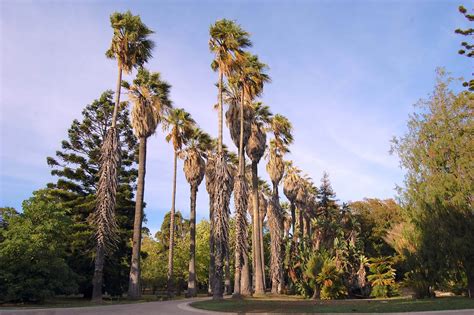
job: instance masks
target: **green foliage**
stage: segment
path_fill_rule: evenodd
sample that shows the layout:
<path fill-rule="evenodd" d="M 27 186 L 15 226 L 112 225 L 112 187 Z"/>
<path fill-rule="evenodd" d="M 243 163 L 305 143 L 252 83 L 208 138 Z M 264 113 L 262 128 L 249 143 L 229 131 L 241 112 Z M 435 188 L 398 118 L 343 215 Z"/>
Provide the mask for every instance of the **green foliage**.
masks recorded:
<path fill-rule="evenodd" d="M 142 258 L 142 278 L 144 287 L 153 291 L 153 292 L 166 287 L 167 279 L 167 266 L 166 262 L 168 256 L 170 216 L 168 211 L 160 229 L 156 234 L 154 239 L 149 236 L 145 236 L 142 243 L 142 251 L 144 255 Z M 182 218 L 181 214 L 178 210 L 175 214 L 175 231 L 174 266 L 174 275 L 178 292 L 186 289 L 188 277 L 189 251 L 189 222 Z M 207 288 L 208 279 L 209 257 L 209 239 L 210 227 L 208 221 L 203 220 L 196 224 L 196 277 L 199 289 L 203 289 Z"/>
<path fill-rule="evenodd" d="M 461 44 L 462 48 L 457 52 L 461 55 L 463 55 L 469 58 L 474 58 L 474 43 L 471 43 L 464 41 Z M 455 30 L 455 33 L 465 36 L 472 39 L 472 37 L 474 34 L 474 28 L 472 27 L 465 29 L 461 29 L 459 28 Z M 469 14 L 466 8 L 461 5 L 458 9 L 461 14 L 470 22 L 474 22 L 474 14 Z M 463 86 L 468 87 L 468 91 L 474 91 L 474 79 L 472 79 L 467 82 L 463 82 Z"/>
<path fill-rule="evenodd" d="M 388 297 L 398 295 L 395 280 L 395 270 L 392 266 L 392 262 L 390 257 L 380 257 L 378 258 L 373 258 L 369 259 L 369 270 L 371 274 L 367 277 L 372 287 L 371 296 L 376 297 Z"/>
<path fill-rule="evenodd" d="M 91 295 L 92 289 L 93 262 L 94 248 L 93 227 L 91 223 L 91 215 L 95 209 L 96 192 L 98 180 L 100 150 L 108 128 L 111 124 L 114 105 L 113 100 L 113 92 L 107 90 L 96 100 L 86 106 L 82 113 L 82 120 L 74 120 L 68 131 L 68 138 L 62 141 L 60 150 L 56 151 L 56 157 L 47 157 L 47 164 L 52 167 L 51 175 L 58 177 L 57 182 L 48 184 L 52 194 L 56 196 L 63 209 L 68 209 L 67 214 L 72 221 L 71 236 L 68 245 L 68 263 L 79 276 L 79 292 L 87 297 Z M 134 183 L 138 174 L 133 164 L 136 160 L 138 146 L 129 121 L 129 113 L 126 107 L 126 103 L 122 103 L 117 118 L 117 129 L 120 139 L 121 165 L 119 170 L 117 196 L 116 212 L 119 229 L 119 239 L 117 250 L 106 260 L 104 270 L 104 282 L 106 292 L 113 295 L 118 295 L 126 290 L 128 282 L 130 246 L 129 242 L 133 225 L 135 203 L 133 199 Z"/>
<path fill-rule="evenodd" d="M 343 273 L 336 265 L 335 259 L 327 257 L 324 261 L 322 267 L 321 271 L 318 275 L 316 279 L 317 283 L 321 286 L 321 291 L 320 295 L 321 299 L 337 299 L 345 297 L 347 295 L 347 291 L 345 286 L 343 282 Z"/>
<path fill-rule="evenodd" d="M 421 100 L 418 104 L 418 111 L 409 118 L 407 135 L 393 140 L 393 150 L 400 158 L 402 166 L 406 169 L 405 188 L 401 190 L 401 196 L 405 205 L 407 218 L 413 227 L 412 235 L 413 253 L 417 258 L 412 260 L 410 268 L 411 272 L 420 272 L 420 275 L 411 275 L 411 280 L 415 279 L 421 283 L 425 281 L 433 288 L 438 287 L 452 275 L 458 273 L 465 273 L 469 287 L 474 293 L 474 232 L 474 214 L 472 210 L 472 196 L 474 177 L 473 159 L 474 155 L 474 125 L 473 114 L 474 94 L 468 91 L 456 94 L 448 88 L 452 80 L 448 78 L 443 70 L 439 70 L 435 90 L 427 100 Z"/>
<path fill-rule="evenodd" d="M 390 256 L 395 254 L 394 244 L 387 241 L 387 237 L 395 226 L 402 222 L 402 208 L 392 199 L 383 200 L 370 198 L 367 198 L 362 201 L 351 202 L 350 206 L 357 220 L 360 224 L 361 235 L 360 236 L 364 246 L 364 250 L 365 254 L 372 257 L 383 256 Z"/>
<path fill-rule="evenodd" d="M 70 237 L 70 229 L 71 219 L 60 207 L 56 199 L 50 195 L 48 190 L 41 190 L 34 193 L 33 197 L 23 202 L 23 214 L 17 214 L 11 211 L 2 211 L 2 222 L 0 252 L 0 301 L 26 301 L 39 302 L 55 294 L 71 294 L 77 290 L 76 276 L 66 263 L 66 245 Z"/>

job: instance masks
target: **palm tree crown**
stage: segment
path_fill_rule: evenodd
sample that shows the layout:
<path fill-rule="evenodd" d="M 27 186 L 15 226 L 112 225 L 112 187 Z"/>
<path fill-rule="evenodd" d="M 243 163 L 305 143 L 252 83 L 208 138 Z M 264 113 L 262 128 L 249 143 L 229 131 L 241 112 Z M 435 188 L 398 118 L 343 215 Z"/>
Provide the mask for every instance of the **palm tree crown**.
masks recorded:
<path fill-rule="evenodd" d="M 225 19 L 217 20 L 216 23 L 210 27 L 210 33 L 209 48 L 216 56 L 212 66 L 215 71 L 218 67 L 226 74 L 231 73 L 232 64 L 236 57 L 238 55 L 242 53 L 242 49 L 253 46 L 249 38 L 249 33 L 243 30 L 240 25 L 237 24 L 233 21 Z"/>
<path fill-rule="evenodd" d="M 154 47 L 154 42 L 147 38 L 154 32 L 148 28 L 141 20 L 139 15 L 133 15 L 129 10 L 125 13 L 116 12 L 111 15 L 110 20 L 114 33 L 110 48 L 106 51 L 106 56 L 111 59 L 117 59 L 119 67 L 127 73 L 131 72 L 133 68 L 141 66 L 149 60 L 152 56 L 151 52 Z"/>
<path fill-rule="evenodd" d="M 165 119 L 163 125 L 164 130 L 171 128 L 169 133 L 166 137 L 166 142 L 172 142 L 174 150 L 178 152 L 186 145 L 190 138 L 193 132 L 193 128 L 195 124 L 194 120 L 188 112 L 181 108 L 177 108 L 170 111 L 169 115 Z"/>
<path fill-rule="evenodd" d="M 166 82 L 161 80 L 160 73 L 157 72 L 151 73 L 147 70 L 143 68 L 140 68 L 135 80 L 129 90 L 129 98 L 134 104 L 131 115 L 131 120 L 134 132 L 138 138 L 151 136 L 155 132 L 157 125 L 161 122 L 172 107 L 172 104 L 169 98 L 169 93 L 171 86 Z"/>

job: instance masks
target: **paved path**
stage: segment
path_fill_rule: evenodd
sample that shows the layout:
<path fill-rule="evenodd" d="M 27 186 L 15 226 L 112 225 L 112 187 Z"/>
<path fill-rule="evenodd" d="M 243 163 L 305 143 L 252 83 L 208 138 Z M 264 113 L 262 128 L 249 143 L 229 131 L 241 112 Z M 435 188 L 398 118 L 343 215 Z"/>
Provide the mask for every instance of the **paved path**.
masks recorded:
<path fill-rule="evenodd" d="M 195 301 L 209 299 L 207 298 L 197 298 L 193 299 L 157 302 L 153 302 L 130 304 L 122 304 L 102 306 L 67 308 L 30 309 L 12 310 L 0 310 L 0 315 L 11 315 L 15 314 L 22 315 L 110 315 L 143 315 L 147 314 L 154 315 L 189 315 L 210 314 L 241 315 L 244 313 L 225 313 L 200 310 L 190 307 L 188 304 Z M 474 309 L 470 310 L 435 311 L 427 312 L 405 313 L 388 313 L 394 315 L 422 314 L 425 315 L 429 314 L 444 315 L 474 315 Z M 357 314 L 361 315 L 366 313 L 351 313 L 352 315 Z M 265 314 L 260 312 L 260 315 Z"/>

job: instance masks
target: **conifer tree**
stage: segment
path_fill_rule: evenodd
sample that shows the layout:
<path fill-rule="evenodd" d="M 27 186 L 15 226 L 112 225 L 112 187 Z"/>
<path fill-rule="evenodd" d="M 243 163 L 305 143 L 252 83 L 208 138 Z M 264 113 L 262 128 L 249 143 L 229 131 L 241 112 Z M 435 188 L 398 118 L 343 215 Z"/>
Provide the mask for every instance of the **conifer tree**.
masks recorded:
<path fill-rule="evenodd" d="M 105 91 L 99 98 L 86 106 L 82 113 L 82 119 L 74 120 L 68 131 L 67 139 L 61 142 L 61 150 L 56 151 L 55 157 L 47 157 L 47 164 L 52 167 L 51 174 L 57 177 L 57 181 L 48 185 L 54 195 L 58 196 L 74 222 L 72 242 L 68 245 L 70 254 L 68 263 L 75 272 L 83 276 L 79 284 L 79 289 L 86 297 L 90 297 L 92 290 L 91 282 L 94 270 L 93 253 L 94 245 L 93 228 L 90 221 L 95 205 L 97 187 L 99 176 L 99 167 L 100 149 L 111 121 L 114 107 L 112 91 Z M 120 149 L 122 162 L 118 174 L 118 185 L 116 210 L 119 228 L 119 241 L 117 247 L 117 251 L 106 260 L 105 277 L 105 290 L 112 294 L 121 294 L 126 289 L 128 278 L 128 265 L 123 263 L 129 261 L 130 247 L 129 242 L 133 225 L 133 214 L 135 203 L 133 199 L 133 193 L 137 172 L 133 165 L 136 159 L 137 143 L 136 139 L 133 135 L 129 119 L 129 113 L 123 102 L 117 116 L 117 131 L 120 138 Z"/>

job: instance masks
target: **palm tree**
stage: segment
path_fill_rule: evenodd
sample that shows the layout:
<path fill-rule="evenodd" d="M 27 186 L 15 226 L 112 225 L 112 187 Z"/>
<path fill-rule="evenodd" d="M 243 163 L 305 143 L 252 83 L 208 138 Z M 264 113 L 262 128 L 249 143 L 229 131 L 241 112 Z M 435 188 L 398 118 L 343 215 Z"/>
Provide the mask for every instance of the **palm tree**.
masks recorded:
<path fill-rule="evenodd" d="M 212 145 L 210 136 L 201 130 L 195 127 L 190 138 L 188 147 L 183 151 L 185 159 L 183 169 L 187 180 L 190 185 L 191 194 L 190 201 L 190 254 L 189 269 L 188 288 L 187 293 L 188 297 L 195 297 L 197 294 L 195 263 L 195 244 L 196 230 L 195 226 L 196 222 L 196 199 L 198 188 L 204 177 L 206 165 L 204 158 L 207 151 L 210 147 Z"/>
<path fill-rule="evenodd" d="M 170 219 L 170 232 L 167 280 L 168 284 L 168 292 L 171 297 L 173 294 L 173 275 L 174 241 L 174 220 L 175 210 L 176 188 L 177 163 L 178 157 L 183 147 L 183 146 L 187 144 L 192 134 L 195 123 L 190 114 L 181 108 L 177 108 L 170 111 L 169 115 L 165 119 L 163 128 L 169 130 L 169 134 L 165 137 L 167 142 L 172 142 L 174 150 L 173 184 L 172 195 L 172 201 Z"/>
<path fill-rule="evenodd" d="M 222 127 L 223 107 L 223 75 L 229 76 L 233 70 L 232 69 L 237 56 L 241 54 L 243 49 L 251 46 L 252 45 L 249 39 L 249 34 L 233 21 L 225 19 L 221 19 L 210 27 L 210 31 L 209 49 L 215 54 L 215 58 L 212 64 L 212 68 L 219 73 L 218 90 L 218 149 L 219 153 L 222 153 L 222 141 L 223 131 Z"/>
<path fill-rule="evenodd" d="M 210 149 L 208 152 L 208 157 L 206 162 L 205 175 L 205 179 L 206 189 L 208 193 L 209 197 L 209 208 L 210 230 L 209 246 L 210 250 L 209 275 L 208 284 L 208 295 L 212 295 L 213 291 L 212 289 L 214 281 L 215 263 L 214 246 L 215 248 L 214 239 L 214 227 L 213 223 L 214 201 L 215 172 L 215 156 Z M 215 151 L 216 147 L 215 142 L 213 148 Z"/>
<path fill-rule="evenodd" d="M 218 21 L 210 27 L 210 32 L 209 49 L 215 54 L 215 58 L 212 64 L 212 68 L 218 71 L 219 75 L 218 88 L 218 150 L 214 166 L 215 183 L 213 196 L 215 199 L 213 203 L 214 208 L 212 212 L 213 217 L 211 221 L 215 244 L 215 273 L 213 289 L 213 299 L 221 299 L 223 295 L 222 278 L 223 280 L 223 263 L 228 251 L 227 240 L 228 232 L 229 203 L 232 190 L 232 180 L 223 151 L 222 131 L 223 107 L 223 75 L 227 76 L 231 73 L 234 62 L 243 49 L 250 46 L 249 34 L 233 21 L 223 19 Z"/>
<path fill-rule="evenodd" d="M 283 155 L 289 151 L 288 146 L 294 141 L 291 133 L 292 129 L 292 125 L 287 118 L 277 113 L 272 119 L 270 126 L 275 138 L 270 141 L 269 160 L 266 168 L 272 182 L 273 187 L 272 194 L 272 198 L 269 203 L 268 214 L 268 221 L 270 230 L 271 242 L 271 267 L 272 293 L 282 293 L 284 283 L 282 255 L 283 236 L 284 232 L 283 219 L 283 215 L 279 199 L 278 186 L 284 174 L 285 166 L 283 159 Z"/>
<path fill-rule="evenodd" d="M 299 174 L 300 170 L 293 166 L 291 162 L 287 162 L 286 173 L 283 184 L 284 193 L 290 202 L 290 210 L 292 222 L 292 226 L 293 240 L 292 244 L 295 246 L 297 233 L 296 228 L 296 199 L 299 187 L 300 178 Z"/>
<path fill-rule="evenodd" d="M 244 149 L 250 135 L 250 123 L 252 115 L 252 107 L 245 101 L 242 86 L 238 84 L 239 78 L 234 72 L 225 91 L 226 96 L 225 101 L 229 106 L 226 115 L 226 122 L 229 128 L 232 140 L 238 149 L 238 170 L 234 185 L 235 223 L 236 224 L 235 255 L 234 290 L 233 295 L 237 297 L 241 295 L 251 295 L 249 268 L 242 269 L 246 261 L 248 261 L 248 248 L 247 235 L 248 223 L 246 218 L 246 214 L 248 206 L 248 187 L 245 175 L 245 160 Z"/>
<path fill-rule="evenodd" d="M 159 73 L 151 73 L 144 68 L 140 68 L 135 80 L 129 90 L 129 99 L 133 102 L 133 107 L 131 115 L 131 120 L 134 132 L 139 141 L 139 163 L 138 178 L 133 235 L 132 257 L 129 284 L 128 297 L 134 299 L 139 298 L 141 294 L 140 287 L 140 259 L 141 237 L 143 214 L 143 207 L 145 180 L 147 140 L 151 135 L 155 133 L 157 127 L 172 106 L 169 96 L 170 85 L 166 82 L 162 81 Z"/>
<path fill-rule="evenodd" d="M 107 58 L 116 59 L 118 64 L 118 74 L 115 103 L 111 126 L 108 130 L 101 149 L 101 166 L 97 194 L 97 203 L 93 218 L 96 226 L 95 236 L 97 241 L 96 250 L 94 274 L 92 282 L 93 286 L 92 300 L 102 301 L 103 269 L 105 257 L 105 252 L 113 249 L 117 232 L 117 224 L 115 218 L 115 210 L 117 182 L 117 170 L 120 157 L 116 127 L 117 114 L 120 103 L 120 95 L 122 76 L 122 72 L 129 73 L 135 68 L 142 66 L 150 58 L 154 43 L 148 38 L 153 32 L 146 25 L 142 23 L 140 17 L 132 15 L 129 10 L 125 13 L 114 12 L 110 17 L 111 25 L 114 31 L 111 46 L 106 53 Z"/>
<path fill-rule="evenodd" d="M 254 115 L 251 127 L 251 134 L 245 151 L 252 162 L 252 191 L 253 225 L 253 246 L 255 289 L 256 294 L 265 294 L 264 281 L 263 258 L 261 254 L 261 245 L 262 229 L 259 217 L 258 178 L 258 163 L 265 153 L 266 145 L 266 136 L 265 127 L 270 121 L 271 114 L 268 107 L 259 102 L 253 104 Z"/>

